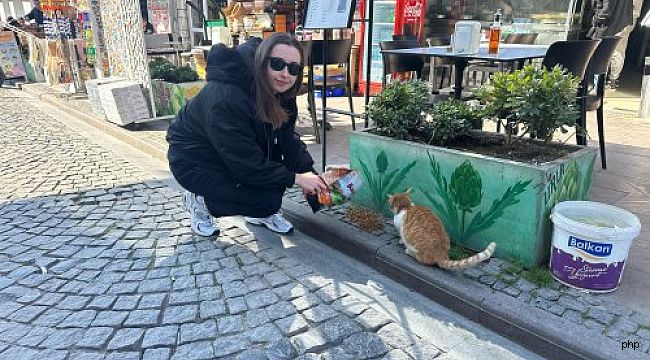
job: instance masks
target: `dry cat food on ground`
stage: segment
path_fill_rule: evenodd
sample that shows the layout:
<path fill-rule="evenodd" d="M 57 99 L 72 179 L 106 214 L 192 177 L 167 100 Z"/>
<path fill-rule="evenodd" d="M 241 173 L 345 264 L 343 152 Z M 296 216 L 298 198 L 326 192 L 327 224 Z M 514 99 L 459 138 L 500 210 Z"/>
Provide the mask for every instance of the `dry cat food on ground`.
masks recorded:
<path fill-rule="evenodd" d="M 347 209 L 346 213 L 346 217 L 352 222 L 362 229 L 366 231 L 371 232 L 377 231 L 383 229 L 384 225 L 383 217 L 372 210 L 356 206 L 352 206 Z"/>

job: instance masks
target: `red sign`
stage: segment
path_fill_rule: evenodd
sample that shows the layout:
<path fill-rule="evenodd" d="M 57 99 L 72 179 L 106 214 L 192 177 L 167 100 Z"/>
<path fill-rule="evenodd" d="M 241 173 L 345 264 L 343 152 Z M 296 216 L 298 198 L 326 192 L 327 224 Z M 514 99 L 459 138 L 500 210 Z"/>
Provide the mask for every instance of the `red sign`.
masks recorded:
<path fill-rule="evenodd" d="M 406 0 L 405 2 L 403 19 L 405 23 L 417 23 L 421 19 L 424 8 L 423 0 Z"/>

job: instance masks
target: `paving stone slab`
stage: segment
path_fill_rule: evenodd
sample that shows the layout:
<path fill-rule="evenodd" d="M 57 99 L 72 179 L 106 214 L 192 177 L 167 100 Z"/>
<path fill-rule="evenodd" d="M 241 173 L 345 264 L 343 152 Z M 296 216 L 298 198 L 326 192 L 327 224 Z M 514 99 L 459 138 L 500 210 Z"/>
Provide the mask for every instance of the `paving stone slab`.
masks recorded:
<path fill-rule="evenodd" d="M 136 350 L 139 346 L 141 341 L 144 334 L 144 330 L 137 328 L 123 328 L 118 330 L 108 344 L 107 347 L 108 350 Z"/>
<path fill-rule="evenodd" d="M 392 349 L 388 346 L 387 346 L 381 337 L 373 333 L 363 332 L 359 332 L 343 340 L 343 347 L 350 355 L 351 353 L 353 359 L 367 359 L 379 357 Z"/>
<path fill-rule="evenodd" d="M 176 345 L 178 336 L 179 327 L 175 325 L 168 326 L 148 328 L 145 333 L 142 345 L 142 348 L 149 348 L 163 346 L 172 346 Z"/>
<path fill-rule="evenodd" d="M 245 337 L 234 335 L 235 336 L 230 336 L 218 338 L 212 343 L 214 352 L 214 356 L 219 357 L 233 354 L 246 349 L 249 345 L 247 337 Z"/>
<path fill-rule="evenodd" d="M 200 323 L 190 324 L 185 324 L 181 326 L 180 340 L 182 344 L 183 343 L 193 342 L 201 340 L 213 339 L 217 334 L 217 325 L 216 321 L 212 320 L 208 320 Z"/>
<path fill-rule="evenodd" d="M 87 329 L 82 338 L 77 342 L 76 346 L 80 348 L 101 349 L 105 347 L 113 333 L 115 329 L 107 327 L 96 327 Z"/>
<path fill-rule="evenodd" d="M 309 325 L 303 316 L 299 314 L 297 314 L 275 321 L 275 323 L 281 332 L 286 336 L 292 336 L 301 332 L 306 331 L 309 327 Z"/>
<path fill-rule="evenodd" d="M 149 349 L 145 350 L 143 355 L 142 360 L 169 360 L 171 355 L 171 349 L 167 348 L 158 348 L 156 349 Z"/>

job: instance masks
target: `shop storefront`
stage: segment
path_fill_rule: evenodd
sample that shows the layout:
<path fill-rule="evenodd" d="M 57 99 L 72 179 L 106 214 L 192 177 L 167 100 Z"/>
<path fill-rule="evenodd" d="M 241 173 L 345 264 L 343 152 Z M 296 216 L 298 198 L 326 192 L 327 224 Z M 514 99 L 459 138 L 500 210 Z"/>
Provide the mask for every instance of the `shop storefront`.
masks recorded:
<path fill-rule="evenodd" d="M 498 9 L 502 10 L 504 23 L 503 32 L 531 32 L 538 33 L 537 44 L 549 44 L 557 40 L 576 39 L 580 30 L 582 7 L 583 0 L 444 0 L 430 0 L 427 9 L 425 28 L 425 35 L 429 37 L 452 34 L 456 21 L 463 20 L 470 20 L 481 21 L 483 28 L 489 28 L 494 12 Z"/>
<path fill-rule="evenodd" d="M 581 28 L 583 0 L 374 0 L 374 16 L 371 63 L 367 65 L 364 58 L 360 63 L 364 76 L 367 66 L 371 66 L 371 93 L 380 90 L 382 63 L 379 42 L 393 40 L 397 37 L 417 39 L 422 45 L 427 45 L 427 38 L 438 38 L 449 39 L 457 22 L 463 20 L 479 21 L 485 31 L 489 28 L 496 10 L 501 9 L 503 17 L 502 37 L 511 32 L 520 33 L 538 33 L 536 44 L 550 44 L 558 40 L 577 39 Z M 368 1 L 360 0 L 365 13 L 367 13 Z M 362 28 L 361 38 L 365 38 L 365 29 Z M 362 85 L 364 80 L 360 79 Z"/>

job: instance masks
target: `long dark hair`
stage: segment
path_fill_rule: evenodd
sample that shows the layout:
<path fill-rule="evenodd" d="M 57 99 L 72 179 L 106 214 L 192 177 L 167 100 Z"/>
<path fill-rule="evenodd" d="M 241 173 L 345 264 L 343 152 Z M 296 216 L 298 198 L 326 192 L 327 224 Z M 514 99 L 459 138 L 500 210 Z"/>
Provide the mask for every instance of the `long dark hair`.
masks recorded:
<path fill-rule="evenodd" d="M 290 89 L 283 93 L 275 94 L 271 86 L 267 73 L 269 58 L 274 47 L 281 44 L 294 47 L 300 52 L 300 64 L 304 66 L 304 56 L 301 44 L 296 38 L 289 34 L 285 33 L 275 33 L 261 43 L 256 52 L 253 69 L 253 73 L 255 80 L 255 93 L 256 115 L 263 121 L 273 124 L 274 129 L 278 128 L 287 121 L 288 115 L 282 104 L 285 101 L 296 97 L 302 85 L 303 73 L 302 69 L 297 76 L 296 81 Z"/>

